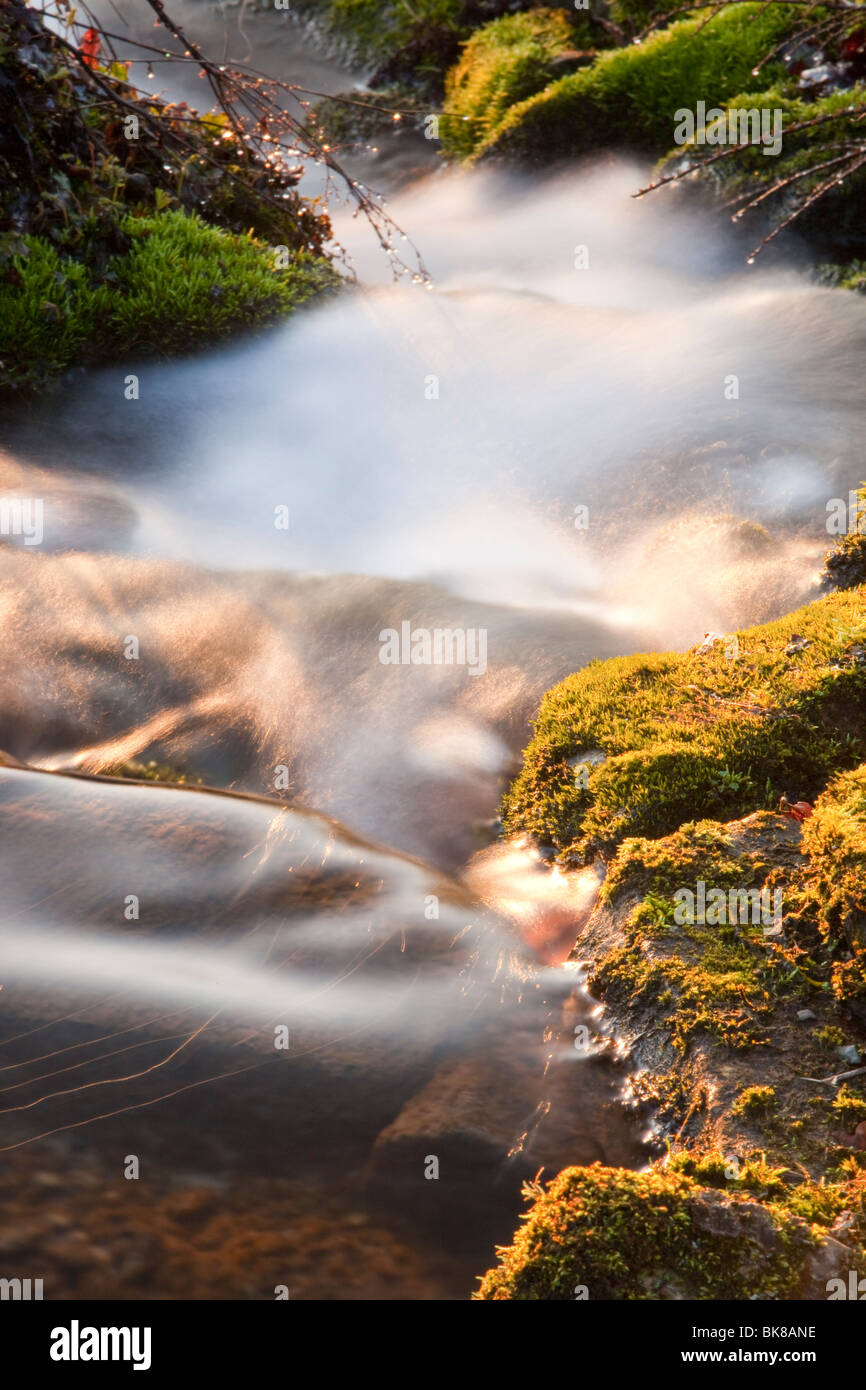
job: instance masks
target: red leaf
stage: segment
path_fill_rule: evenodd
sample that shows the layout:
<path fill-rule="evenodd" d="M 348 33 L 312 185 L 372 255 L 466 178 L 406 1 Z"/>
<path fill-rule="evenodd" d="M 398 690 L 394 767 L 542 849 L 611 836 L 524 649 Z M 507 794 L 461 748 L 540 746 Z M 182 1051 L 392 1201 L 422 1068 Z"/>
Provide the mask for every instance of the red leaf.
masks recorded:
<path fill-rule="evenodd" d="M 862 52 L 866 46 L 866 29 L 862 28 L 856 29 L 843 40 L 841 44 L 841 51 L 846 58 Z"/>
<path fill-rule="evenodd" d="M 88 28 L 85 32 L 81 46 L 81 50 L 85 64 L 94 69 L 97 65 L 97 59 L 100 48 L 100 37 L 99 32 L 92 28 Z"/>

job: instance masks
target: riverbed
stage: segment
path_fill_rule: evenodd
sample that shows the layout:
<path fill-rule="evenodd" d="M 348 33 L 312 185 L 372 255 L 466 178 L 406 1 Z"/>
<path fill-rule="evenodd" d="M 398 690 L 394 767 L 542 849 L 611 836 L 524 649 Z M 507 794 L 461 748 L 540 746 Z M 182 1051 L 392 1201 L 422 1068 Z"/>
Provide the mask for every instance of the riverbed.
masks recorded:
<path fill-rule="evenodd" d="M 261 336 L 174 363 L 130 362 L 68 379 L 43 409 L 3 417 L 0 486 L 43 503 L 40 544 L 19 536 L 0 547 L 4 658 L 0 681 L 0 859 L 4 889 L 0 1022 L 2 1254 L 56 1297 L 465 1298 L 517 1221 L 522 1181 L 576 1162 L 642 1166 L 652 1155 L 641 1119 L 617 1103 L 629 1064 L 566 956 L 599 886 L 596 870 L 564 877 L 530 845 L 502 840 L 496 813 L 545 689 L 593 659 L 684 646 L 787 612 L 816 593 L 829 504 L 856 480 L 865 415 L 857 363 L 866 341 L 863 301 L 816 287 L 793 262 L 746 266 L 741 244 L 687 199 L 633 196 L 647 170 L 613 156 L 544 177 L 448 169 L 414 149 L 362 162 L 431 272 L 429 285 L 393 275 L 369 228 L 337 200 L 331 216 L 357 276 L 338 297 Z M 306 90 L 335 91 L 362 80 L 280 15 L 224 11 L 189 0 L 176 7 L 191 35 L 260 64 Z"/>

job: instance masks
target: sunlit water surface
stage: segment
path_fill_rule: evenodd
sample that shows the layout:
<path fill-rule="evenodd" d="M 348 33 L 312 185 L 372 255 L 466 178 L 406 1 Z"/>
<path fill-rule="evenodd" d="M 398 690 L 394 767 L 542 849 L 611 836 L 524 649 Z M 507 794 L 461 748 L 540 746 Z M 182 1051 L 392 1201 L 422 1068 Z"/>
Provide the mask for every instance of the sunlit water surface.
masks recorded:
<path fill-rule="evenodd" d="M 814 594 L 828 498 L 848 495 L 864 425 L 861 376 L 866 306 L 814 287 L 793 269 L 744 267 L 741 247 L 680 201 L 631 199 L 646 171 L 613 161 L 544 180 L 436 172 L 393 197 L 392 212 L 424 252 L 433 288 L 393 281 L 368 229 L 336 208 L 335 229 L 354 257 L 360 284 L 262 337 L 171 365 L 127 362 L 71 381 L 40 411 L 6 417 L 0 487 L 44 504 L 43 543 L 0 546 L 4 660 L 0 676 L 2 931 L 0 1183 L 7 1251 L 55 1296 L 271 1297 L 277 1284 L 299 1297 L 463 1297 L 515 1224 L 521 1178 L 571 1162 L 644 1163 L 639 1127 L 615 1106 L 624 1063 L 565 956 L 598 891 L 596 871 L 560 876 L 529 845 L 497 841 L 496 808 L 544 689 L 595 657 L 691 643 L 784 612 Z M 405 625 L 485 633 L 483 664 L 382 664 L 382 633 Z M 305 50 L 296 31 L 280 29 L 281 76 L 334 90 L 348 78 Z M 133 760 L 183 771 L 187 788 L 92 779 Z M 139 376 L 140 399 L 123 397 L 128 373 Z M 138 1181 L 123 1178 L 129 1155 L 141 1160 Z"/>

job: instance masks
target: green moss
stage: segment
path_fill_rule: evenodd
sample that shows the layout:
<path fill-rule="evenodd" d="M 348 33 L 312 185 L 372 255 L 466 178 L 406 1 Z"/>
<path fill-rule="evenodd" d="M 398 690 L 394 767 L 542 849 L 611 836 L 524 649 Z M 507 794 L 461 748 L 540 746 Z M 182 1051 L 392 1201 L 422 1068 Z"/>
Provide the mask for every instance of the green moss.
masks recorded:
<path fill-rule="evenodd" d="M 720 104 L 728 110 L 763 109 L 781 112 L 781 151 L 769 158 L 758 145 L 700 167 L 700 162 L 718 151 L 693 141 L 670 149 L 656 171 L 659 175 L 692 167 L 698 171 L 693 175 L 734 207 L 741 204 L 734 217 L 753 229 L 756 243 L 772 223 L 800 208 L 833 171 L 824 165 L 861 140 L 866 91 L 862 85 L 811 101 L 805 100 L 789 78 L 759 93 L 748 88 Z M 824 283 L 862 290 L 864 279 L 862 263 L 853 258 L 866 252 L 862 212 L 866 175 L 861 171 L 830 187 L 813 209 L 806 208 L 798 219 L 798 230 L 817 250 L 852 262 L 846 272 L 825 270 Z M 760 195 L 765 195 L 756 210 L 748 211 L 747 202 Z"/>
<path fill-rule="evenodd" d="M 819 1029 L 813 1030 L 812 1036 L 817 1043 L 828 1051 L 832 1051 L 845 1043 L 845 1034 L 840 1028 L 834 1025 L 828 1025 Z"/>
<path fill-rule="evenodd" d="M 816 803 L 814 815 L 804 824 L 803 844 L 809 860 L 806 884 L 807 903 L 813 907 L 820 932 L 832 955 L 831 981 L 836 997 L 846 1000 L 866 998 L 866 769 L 865 765 L 836 778 Z"/>
<path fill-rule="evenodd" d="M 854 1092 L 848 1084 L 843 1084 L 834 1099 L 832 1105 L 833 1113 L 846 1125 L 853 1127 L 866 1119 L 866 1099 Z"/>
<path fill-rule="evenodd" d="M 740 853 L 733 848 L 728 827 L 710 821 L 687 825 L 663 840 L 631 839 L 624 842 L 610 864 L 599 899 L 609 908 L 629 908 L 621 923 L 622 941 L 599 960 L 590 972 L 590 987 L 596 995 L 631 1012 L 640 1004 L 652 1014 L 654 1022 L 683 1052 L 696 1033 L 711 1037 L 729 1048 L 747 1049 L 766 1040 L 766 1028 L 778 1000 L 802 994 L 809 981 L 802 954 L 779 943 L 768 951 L 759 895 L 774 871 L 759 853 Z M 715 891 L 723 894 L 725 909 L 717 923 L 709 910 Z M 686 911 L 678 890 L 689 890 L 694 911 Z M 698 910 L 697 882 L 703 882 L 705 911 Z M 760 833 L 760 818 L 752 829 Z M 769 892 L 764 906 L 773 904 Z"/>
<path fill-rule="evenodd" d="M 128 215 L 119 223 L 130 249 L 111 259 L 100 277 L 82 262 L 60 254 L 46 239 L 31 236 L 6 240 L 6 275 L 0 279 L 0 386 L 37 386 L 75 362 L 110 361 L 117 353 L 165 355 L 183 352 L 241 329 L 250 330 L 277 319 L 340 281 L 327 262 L 307 251 L 294 252 L 283 269 L 273 249 L 250 235 L 232 234 L 180 209 L 143 217 Z"/>
<path fill-rule="evenodd" d="M 40 237 L 0 237 L 0 386 L 39 385 L 83 356 L 110 308 L 107 288 L 94 289 L 88 271 L 81 263 L 62 257 L 54 246 Z"/>
<path fill-rule="evenodd" d="M 731 1107 L 732 1114 L 746 1116 L 761 1115 L 765 1114 L 774 1106 L 776 1097 L 775 1091 L 772 1087 L 756 1085 L 743 1089 Z"/>
<path fill-rule="evenodd" d="M 664 903 L 666 919 L 672 914 L 673 907 L 670 901 L 677 889 L 693 884 L 699 877 L 713 887 L 734 888 L 749 884 L 755 871 L 749 856 L 734 851 L 726 826 L 707 820 L 686 825 L 676 834 L 661 840 L 634 838 L 624 841 L 609 866 L 601 892 L 601 899 L 613 905 L 627 894 L 638 892 L 646 895 L 645 900 Z"/>
<path fill-rule="evenodd" d="M 565 52 L 592 45 L 593 27 L 589 20 L 569 17 L 561 10 L 538 9 L 521 14 L 505 16 L 477 31 L 466 44 L 460 59 L 448 75 L 440 129 L 443 149 L 449 156 L 468 157 L 496 130 L 511 107 L 547 87 L 561 72 L 556 73 L 556 58 Z"/>
<path fill-rule="evenodd" d="M 628 923 L 626 944 L 610 951 L 590 975 L 590 988 L 601 998 L 633 1008 L 639 1003 L 652 1006 L 657 1026 L 665 1029 L 676 1047 L 684 1050 L 695 1035 L 703 1034 L 732 1049 L 747 1049 L 767 1041 L 765 1022 L 770 1018 L 776 993 L 781 989 L 785 978 L 782 963 L 768 956 L 761 943 L 760 928 L 751 933 L 741 928 L 674 928 L 663 955 L 647 956 L 646 937 L 637 914 Z"/>
<path fill-rule="evenodd" d="M 707 653 L 636 655 L 592 664 L 558 685 L 544 699 L 522 771 L 505 798 L 504 817 L 507 830 L 528 832 L 559 849 L 566 862 L 585 862 L 636 834 L 657 837 L 698 819 L 728 820 L 756 810 L 774 808 L 782 791 L 812 799 L 838 770 L 862 761 L 866 706 L 866 669 L 850 658 L 852 639 L 865 617 L 861 590 L 834 593 L 776 622 L 737 633 L 737 659 L 728 659 L 721 643 Z M 591 749 L 602 749 L 607 761 L 592 767 L 587 786 L 578 785 L 571 760 Z M 810 645 L 789 654 L 786 649 L 795 633 L 805 637 Z"/>
<path fill-rule="evenodd" d="M 846 265 L 828 264 L 822 265 L 816 268 L 815 275 L 818 282 L 831 288 L 840 288 L 866 295 L 866 260 L 855 258 Z M 862 581 L 866 580 L 866 572 Z"/>
<path fill-rule="evenodd" d="M 783 1177 L 786 1170 L 767 1163 L 762 1156 L 750 1158 L 743 1162 L 732 1163 L 730 1156 L 713 1151 L 702 1155 L 686 1152 L 669 1156 L 665 1164 L 670 1171 L 684 1174 L 695 1179 L 700 1186 L 757 1196 L 763 1199 L 787 1200 L 791 1192 Z"/>
<path fill-rule="evenodd" d="M 777 3 L 766 7 L 756 3 L 726 7 L 706 26 L 707 10 L 681 21 L 637 44 L 602 54 L 589 69 L 568 75 L 515 106 L 475 150 L 476 155 L 487 151 L 544 161 L 582 154 L 612 145 L 661 153 L 671 145 L 675 126 L 674 114 L 680 107 L 694 110 L 699 99 L 714 107 L 742 93 L 760 92 L 784 72 L 780 64 L 770 63 L 757 75 L 752 68 L 803 22 L 801 8 Z"/>
<path fill-rule="evenodd" d="M 325 8 L 329 25 L 334 31 L 349 40 L 361 56 L 374 59 L 383 57 L 403 43 L 411 29 L 411 13 L 408 7 L 386 3 L 382 0 L 331 0 Z M 459 6 L 444 0 L 442 8 L 452 18 Z"/>
<path fill-rule="evenodd" d="M 613 22 L 622 27 L 625 33 L 633 37 L 641 33 L 654 18 L 670 13 L 674 7 L 666 3 L 658 3 L 658 0 L 612 0 L 610 7 L 610 17 Z"/>
<path fill-rule="evenodd" d="M 301 251 L 288 259 L 288 266 L 280 267 L 274 250 L 250 236 L 234 235 L 209 226 L 198 218 L 178 211 L 144 219 L 128 219 L 125 228 L 133 240 L 129 253 L 116 264 L 117 298 L 113 298 L 111 330 L 128 350 L 161 353 L 181 352 L 200 342 L 271 321 L 290 312 L 316 294 L 339 283 L 335 272 L 322 259 Z"/>
<path fill-rule="evenodd" d="M 499 1263 L 484 1276 L 476 1298 L 484 1300 L 572 1300 L 577 1298 L 635 1300 L 662 1297 L 710 1299 L 794 1298 L 803 1275 L 803 1260 L 817 1241 L 819 1232 L 787 1211 L 781 1203 L 767 1203 L 764 1248 L 746 1238 L 712 1234 L 696 1217 L 696 1201 L 702 1193 L 701 1184 L 681 1171 L 652 1171 L 640 1174 L 598 1166 L 566 1169 L 547 1186 L 526 1189 L 534 1200 L 511 1245 L 498 1250 Z M 743 1198 L 737 1194 L 729 1200 L 734 1212 Z"/>

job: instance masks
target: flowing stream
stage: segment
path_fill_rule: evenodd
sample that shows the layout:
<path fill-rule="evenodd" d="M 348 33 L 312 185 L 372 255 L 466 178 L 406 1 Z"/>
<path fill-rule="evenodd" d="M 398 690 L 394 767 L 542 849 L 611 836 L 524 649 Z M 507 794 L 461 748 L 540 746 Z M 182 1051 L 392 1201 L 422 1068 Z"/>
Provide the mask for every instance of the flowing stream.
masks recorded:
<path fill-rule="evenodd" d="M 496 811 L 544 690 L 595 657 L 677 646 L 783 613 L 812 596 L 824 550 L 826 502 L 859 481 L 866 304 L 813 286 L 794 266 L 744 266 L 742 248 L 688 202 L 630 198 L 647 171 L 619 159 L 535 180 L 488 172 L 406 174 L 421 158 L 382 165 L 396 219 L 422 250 L 434 287 L 395 282 L 366 224 L 335 207 L 335 231 L 353 255 L 359 284 L 263 336 L 172 364 L 126 362 L 70 381 L 43 409 L 3 417 L 0 489 L 44 505 L 41 544 L 7 536 L 0 548 L 0 750 L 0 986 L 0 1255 L 46 1283 L 46 1297 L 274 1297 L 463 1298 L 515 1226 L 521 1179 L 574 1162 L 644 1163 L 650 1150 L 616 1099 L 627 1064 L 566 956 L 598 888 L 594 870 L 565 878 L 526 845 L 497 839 Z M 343 89 L 353 78 L 274 14 L 224 12 L 187 0 L 173 9 L 211 52 L 224 32 L 229 52 L 318 91 Z M 383 663 L 383 632 L 470 633 L 464 664 Z M 131 761 L 180 769 L 188 784 L 167 786 L 106 776 Z M 127 373 L 139 375 L 140 399 L 124 399 Z M 139 6 L 114 5 L 146 34 Z"/>

